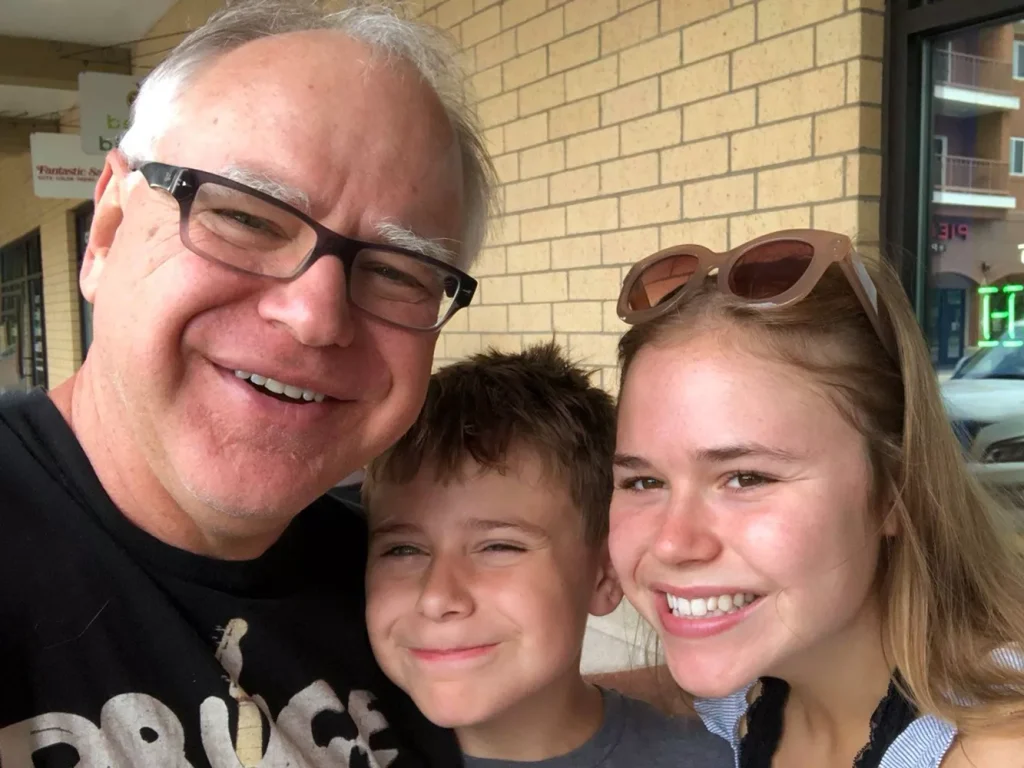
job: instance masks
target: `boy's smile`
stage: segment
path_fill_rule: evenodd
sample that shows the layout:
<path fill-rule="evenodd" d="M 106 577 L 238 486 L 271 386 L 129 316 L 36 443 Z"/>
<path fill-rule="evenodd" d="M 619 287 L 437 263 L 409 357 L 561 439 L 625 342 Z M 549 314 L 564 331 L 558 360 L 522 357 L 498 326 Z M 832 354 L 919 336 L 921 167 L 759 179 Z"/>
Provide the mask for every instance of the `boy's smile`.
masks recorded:
<path fill-rule="evenodd" d="M 515 709 L 543 707 L 544 699 L 563 700 L 559 688 L 579 682 L 578 667 L 587 614 L 611 611 L 619 601 L 618 587 L 608 588 L 605 550 L 586 544 L 581 516 L 563 483 L 545 473 L 541 460 L 525 451 L 511 451 L 506 472 L 485 471 L 469 460 L 459 479 L 446 485 L 435 481 L 433 467 L 425 467 L 406 485 L 385 484 L 375 491 L 370 520 L 371 539 L 367 578 L 367 618 L 373 649 L 386 674 L 407 691 L 428 718 L 447 727 L 472 728 L 494 722 Z"/>

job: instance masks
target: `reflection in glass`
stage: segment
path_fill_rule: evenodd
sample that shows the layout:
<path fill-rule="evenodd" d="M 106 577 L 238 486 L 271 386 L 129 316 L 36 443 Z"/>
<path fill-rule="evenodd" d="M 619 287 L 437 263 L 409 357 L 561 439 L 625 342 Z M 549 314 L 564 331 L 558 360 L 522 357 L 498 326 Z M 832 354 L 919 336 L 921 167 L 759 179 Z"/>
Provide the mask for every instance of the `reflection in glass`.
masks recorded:
<path fill-rule="evenodd" d="M 1015 22 L 963 31 L 932 41 L 932 102 L 929 279 L 927 323 L 932 355 L 953 426 L 980 477 L 992 486 L 1024 500 L 1024 406 L 1024 142 L 1024 24 Z"/>

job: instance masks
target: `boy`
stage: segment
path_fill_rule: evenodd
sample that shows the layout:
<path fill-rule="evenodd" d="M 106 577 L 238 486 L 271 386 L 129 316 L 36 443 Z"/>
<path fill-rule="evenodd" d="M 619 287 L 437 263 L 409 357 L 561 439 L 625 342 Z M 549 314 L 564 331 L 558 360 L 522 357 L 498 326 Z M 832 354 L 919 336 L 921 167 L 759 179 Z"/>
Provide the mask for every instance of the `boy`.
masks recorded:
<path fill-rule="evenodd" d="M 606 544 L 615 433 L 615 409 L 610 395 L 590 384 L 586 372 L 567 361 L 553 344 L 514 354 L 489 352 L 443 369 L 432 377 L 423 411 L 407 435 L 369 467 L 362 491 L 369 516 L 370 540 L 367 580 L 367 618 L 372 648 L 382 668 L 434 723 L 455 729 L 469 768 L 499 768 L 527 762 L 545 766 L 732 766 L 732 753 L 725 741 L 706 732 L 698 722 L 665 717 L 646 704 L 585 683 L 578 671 L 587 614 L 604 615 L 615 609 L 622 595 L 609 561 Z"/>

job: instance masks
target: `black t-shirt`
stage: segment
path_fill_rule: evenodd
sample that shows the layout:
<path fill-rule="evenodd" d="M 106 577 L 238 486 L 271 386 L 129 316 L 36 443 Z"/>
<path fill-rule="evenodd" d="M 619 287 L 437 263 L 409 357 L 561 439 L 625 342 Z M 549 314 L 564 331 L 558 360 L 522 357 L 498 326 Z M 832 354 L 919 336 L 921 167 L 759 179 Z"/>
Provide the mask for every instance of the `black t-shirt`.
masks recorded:
<path fill-rule="evenodd" d="M 371 655 L 364 623 L 363 571 L 366 554 L 365 522 L 339 501 L 325 497 L 302 512 L 273 547 L 253 562 L 224 562 L 198 556 L 164 544 L 124 519 L 106 494 L 73 433 L 50 400 L 40 393 L 0 397 L 0 763 L 4 768 L 156 766 L 299 768 L 461 766 L 454 735 L 431 726 L 379 669 Z"/>

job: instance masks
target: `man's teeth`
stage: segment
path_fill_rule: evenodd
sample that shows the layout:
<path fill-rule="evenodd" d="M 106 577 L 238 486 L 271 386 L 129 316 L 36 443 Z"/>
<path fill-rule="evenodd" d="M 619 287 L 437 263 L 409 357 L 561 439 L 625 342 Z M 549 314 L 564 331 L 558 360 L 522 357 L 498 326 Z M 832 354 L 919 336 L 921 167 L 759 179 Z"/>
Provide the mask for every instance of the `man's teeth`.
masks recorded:
<path fill-rule="evenodd" d="M 235 376 L 259 387 L 262 387 L 275 394 L 282 394 L 292 399 L 320 403 L 325 399 L 325 395 L 306 389 L 283 383 L 274 379 L 236 369 Z"/>
<path fill-rule="evenodd" d="M 688 599 L 665 593 L 669 608 L 673 615 L 679 617 L 700 618 L 720 616 L 734 612 L 751 603 L 761 596 L 750 593 L 724 594 L 716 597 Z"/>

